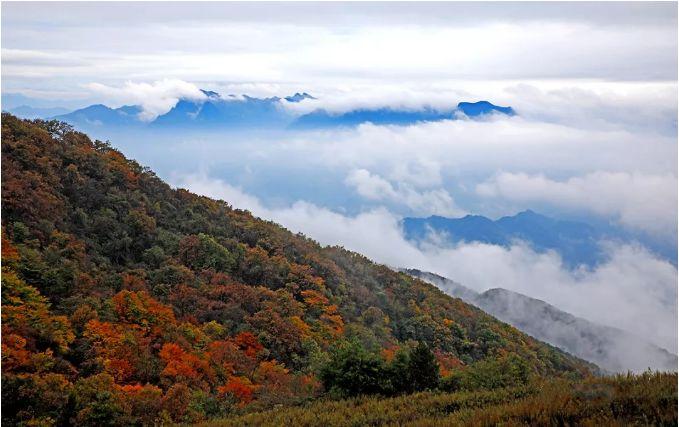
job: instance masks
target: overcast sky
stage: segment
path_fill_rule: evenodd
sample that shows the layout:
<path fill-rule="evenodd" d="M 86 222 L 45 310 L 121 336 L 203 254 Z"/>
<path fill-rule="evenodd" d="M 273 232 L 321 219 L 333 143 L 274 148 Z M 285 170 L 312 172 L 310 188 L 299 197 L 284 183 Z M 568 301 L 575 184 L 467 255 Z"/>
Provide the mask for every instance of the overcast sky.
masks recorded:
<path fill-rule="evenodd" d="M 462 80 L 593 79 L 611 81 L 676 80 L 677 70 L 677 40 L 676 3 L 300 3 L 72 3 L 2 2 L 2 90 L 52 98 L 92 97 L 91 83 L 117 86 L 128 80 L 136 82 L 175 78 L 211 86 L 235 85 L 245 91 L 285 92 L 296 89 L 319 90 L 344 84 L 406 83 Z"/>

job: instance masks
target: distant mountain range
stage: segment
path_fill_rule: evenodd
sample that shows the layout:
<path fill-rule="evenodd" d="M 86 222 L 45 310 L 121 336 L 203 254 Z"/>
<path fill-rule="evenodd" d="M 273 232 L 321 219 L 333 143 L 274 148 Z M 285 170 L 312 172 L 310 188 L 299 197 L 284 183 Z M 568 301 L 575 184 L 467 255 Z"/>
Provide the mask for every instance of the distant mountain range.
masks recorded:
<path fill-rule="evenodd" d="M 368 122 L 381 125 L 405 125 L 419 122 L 447 120 L 454 119 L 454 110 L 440 111 L 429 108 L 425 108 L 420 110 L 397 110 L 389 108 L 380 108 L 378 109 L 359 109 L 339 114 L 332 113 L 323 109 L 317 110 L 301 116 L 291 123 L 291 127 L 298 129 L 304 129 L 330 127 L 345 126 L 354 126 Z"/>
<path fill-rule="evenodd" d="M 403 270 L 413 276 L 433 284 L 450 295 L 459 298 L 480 308 L 495 317 L 538 339 L 556 346 L 576 356 L 594 363 L 605 370 L 611 372 L 642 371 L 648 368 L 663 370 L 677 371 L 677 356 L 628 332 L 615 328 L 601 325 L 576 317 L 545 302 L 519 293 L 500 288 L 490 289 L 481 294 L 447 278 L 432 273 L 411 269 Z"/>
<path fill-rule="evenodd" d="M 18 117 L 28 119 L 45 118 L 69 113 L 70 110 L 62 107 L 33 107 L 26 105 L 21 105 L 14 108 L 9 109 L 9 113 L 10 112 Z"/>
<path fill-rule="evenodd" d="M 53 118 L 64 121 L 76 126 L 96 127 L 101 126 L 140 126 L 144 123 L 137 117 L 142 110 L 140 106 L 124 106 L 113 109 L 102 104 L 95 104 L 72 112 L 67 114 L 55 116 Z"/>
<path fill-rule="evenodd" d="M 516 114 L 512 107 L 502 107 L 494 105 L 487 101 L 479 101 L 474 103 L 466 102 L 460 102 L 458 105 L 458 110 L 462 111 L 465 115 L 469 117 L 473 117 L 480 116 L 492 113 L 499 113 L 507 115 L 512 116 Z"/>
<path fill-rule="evenodd" d="M 367 122 L 386 125 L 406 125 L 419 122 L 425 122 L 456 119 L 458 113 L 462 113 L 468 117 L 478 117 L 496 113 L 511 116 L 516 115 L 512 107 L 500 107 L 486 101 L 480 101 L 474 103 L 460 102 L 456 108 L 445 110 L 439 110 L 427 107 L 417 110 L 401 110 L 389 108 L 369 109 L 359 109 L 339 114 L 334 114 L 322 109 L 317 110 L 296 119 L 291 126 L 295 128 L 316 128 L 340 126 L 353 126 Z"/>
<path fill-rule="evenodd" d="M 284 103 L 296 103 L 317 98 L 305 92 L 282 98 L 277 97 L 261 98 L 230 95 L 222 96 L 215 92 L 203 90 L 205 98 L 201 100 L 180 99 L 172 109 L 149 122 L 140 119 L 141 107 L 133 105 L 113 108 L 100 104 L 93 105 L 70 112 L 60 109 L 40 109 L 23 106 L 8 110 L 18 116 L 28 118 L 53 118 L 67 122 L 82 130 L 100 129 L 107 127 L 123 128 L 130 127 L 136 128 L 142 127 L 176 129 L 187 128 L 208 129 L 212 128 L 235 129 L 249 128 L 310 129 L 334 127 L 349 127 L 368 122 L 376 124 L 404 125 L 428 121 L 435 121 L 458 118 L 461 114 L 471 118 L 476 118 L 492 114 L 515 115 L 514 110 L 510 107 L 500 107 L 486 101 L 472 103 L 462 102 L 455 108 L 441 110 L 425 107 L 418 109 L 401 109 L 388 107 L 371 109 L 358 109 L 340 113 L 330 112 L 324 109 L 318 109 L 303 115 L 294 114 L 292 110 L 285 108 Z"/>
<path fill-rule="evenodd" d="M 202 90 L 208 99 L 201 101 L 180 100 L 170 111 L 156 118 L 150 125 L 154 127 L 163 127 L 180 128 L 185 126 L 204 128 L 216 127 L 239 128 L 262 127 L 267 128 L 274 127 L 278 128 L 287 126 L 293 119 L 290 114 L 281 104 L 282 99 L 278 97 L 262 98 L 256 98 L 245 95 L 239 98 L 231 95 L 224 98 L 215 92 Z M 306 93 L 298 94 L 284 98 L 287 102 L 295 103 L 314 98 Z"/>
<path fill-rule="evenodd" d="M 402 220 L 402 226 L 406 239 L 415 242 L 423 242 L 431 233 L 435 233 L 451 246 L 463 242 L 479 242 L 507 247 L 519 240 L 527 243 L 538 252 L 553 250 L 559 254 L 567 267 L 574 268 L 583 265 L 591 267 L 607 260 L 606 253 L 600 245 L 601 240 L 626 241 L 624 242 L 639 241 L 658 255 L 676 265 L 676 246 L 668 246 L 642 236 L 637 236 L 613 226 L 594 226 L 583 222 L 559 220 L 542 215 L 529 210 L 495 220 L 480 215 L 470 215 L 460 218 L 447 218 L 439 216 L 431 216 L 427 218 L 417 218 L 407 217 Z"/>

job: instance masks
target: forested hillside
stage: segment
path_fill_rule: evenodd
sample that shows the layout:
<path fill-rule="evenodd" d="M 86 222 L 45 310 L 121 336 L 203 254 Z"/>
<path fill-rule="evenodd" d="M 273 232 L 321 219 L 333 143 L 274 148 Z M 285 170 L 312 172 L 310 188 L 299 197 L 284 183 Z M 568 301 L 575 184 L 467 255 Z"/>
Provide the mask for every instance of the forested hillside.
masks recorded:
<path fill-rule="evenodd" d="M 337 247 L 325 247 L 229 205 L 179 189 L 175 191 L 148 170 L 102 142 L 93 141 L 60 122 L 26 121 L 2 114 L 2 422 L 12 425 L 29 422 L 44 425 L 151 425 L 160 421 L 192 422 L 284 404 L 295 404 L 324 395 L 341 396 L 370 393 L 393 395 L 435 388 L 441 383 L 450 391 L 469 388 L 480 381 L 493 380 L 492 386 L 519 385 L 537 376 L 579 378 L 597 368 L 536 340 L 424 282 L 374 263 L 362 256 Z"/>

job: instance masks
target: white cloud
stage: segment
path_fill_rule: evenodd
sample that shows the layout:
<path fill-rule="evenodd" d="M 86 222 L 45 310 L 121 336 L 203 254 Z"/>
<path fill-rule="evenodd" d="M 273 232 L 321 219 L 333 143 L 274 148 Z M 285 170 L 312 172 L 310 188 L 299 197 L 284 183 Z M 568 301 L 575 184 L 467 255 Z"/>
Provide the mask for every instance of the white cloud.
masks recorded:
<path fill-rule="evenodd" d="M 487 122 L 465 121 L 448 121 L 403 127 L 364 125 L 349 131 L 307 133 L 279 139 L 269 148 L 259 145 L 277 163 L 266 166 L 270 170 L 279 167 L 282 158 L 293 167 L 301 167 L 294 159 L 313 159 L 315 173 L 327 175 L 328 171 L 343 175 L 347 184 L 368 200 L 400 203 L 412 208 L 415 215 L 431 215 L 435 209 L 425 210 L 427 206 L 440 206 L 449 211 L 468 211 L 493 216 L 501 216 L 530 207 L 540 210 L 546 205 L 571 214 L 593 214 L 633 229 L 676 236 L 677 209 L 676 136 L 618 129 L 587 129 L 552 123 L 543 123 L 516 117 Z M 426 193 L 444 188 L 455 205 L 445 203 L 446 195 L 440 191 L 430 194 L 428 199 L 421 197 Z M 431 203 L 432 199 L 440 200 L 438 204 Z M 230 158 L 239 156 L 229 152 Z"/>
<path fill-rule="evenodd" d="M 376 175 L 373 175 L 368 171 L 364 169 L 358 169 L 351 172 L 346 178 L 345 183 L 349 185 L 354 186 L 358 193 L 367 198 L 374 200 L 395 199 L 399 198 L 397 191 L 392 187 L 391 183 Z"/>
<path fill-rule="evenodd" d="M 590 211 L 600 215 L 617 218 L 621 224 L 658 235 L 667 235 L 676 237 L 677 221 L 677 176 L 673 174 L 650 174 L 619 172 L 596 172 L 585 175 L 572 177 L 563 181 L 552 180 L 542 175 L 530 175 L 523 173 L 501 173 L 476 187 L 477 193 L 485 197 L 500 197 L 526 205 L 537 202 L 546 202 L 563 208 Z"/>
<path fill-rule="evenodd" d="M 390 179 L 401 182 L 409 183 L 418 188 L 423 188 L 435 186 L 439 186 L 442 184 L 441 165 L 437 160 L 427 158 L 426 156 L 418 156 L 409 161 L 405 160 L 401 163 L 395 165 L 389 174 Z"/>
<path fill-rule="evenodd" d="M 318 153 L 320 160 L 335 164 L 348 163 L 366 168 L 377 166 L 393 168 L 403 162 L 417 162 L 421 159 L 439 163 L 442 170 L 448 173 L 472 171 L 476 173 L 506 169 L 528 172 L 548 170 L 558 173 L 572 173 L 576 171 L 619 170 L 639 170 L 646 173 L 676 171 L 676 142 L 674 137 L 630 131 L 622 129 L 583 129 L 560 124 L 545 123 L 514 117 L 481 122 L 460 120 L 425 123 L 406 127 L 361 125 L 354 131 L 325 134 L 298 135 L 295 139 L 295 147 Z"/>
<path fill-rule="evenodd" d="M 125 83 L 122 87 L 113 87 L 98 83 L 92 83 L 84 85 L 91 90 L 106 96 L 118 103 L 140 105 L 143 110 L 140 114 L 140 119 L 146 121 L 150 121 L 167 112 L 176 105 L 180 99 L 201 100 L 206 99 L 206 95 L 195 85 L 178 79 L 164 79 L 150 83 L 136 83 L 129 81 Z"/>
<path fill-rule="evenodd" d="M 131 8 L 120 5 L 100 5 L 84 11 L 77 5 L 41 5 L 8 6 L 3 15 L 3 85 L 16 87 L 20 84 L 74 86 L 84 80 L 116 85 L 127 79 L 150 81 L 171 77 L 194 81 L 223 81 L 243 83 L 302 83 L 313 90 L 318 85 L 338 86 L 359 82 L 370 85 L 388 82 L 397 85 L 410 81 L 536 79 L 675 80 L 677 68 L 677 40 L 676 19 L 667 18 L 677 8 L 670 5 L 619 5 L 618 12 L 605 16 L 598 8 L 595 19 L 584 12 L 581 5 L 564 5 L 535 14 L 536 6 L 471 6 L 456 4 L 441 7 L 443 11 L 432 10 L 437 6 L 409 6 L 410 14 L 417 20 L 405 20 L 403 12 L 395 14 L 393 5 L 379 4 L 362 11 L 362 6 L 344 5 L 338 10 L 325 12 L 317 5 L 300 5 L 295 19 L 278 19 L 272 14 L 250 14 L 247 19 L 234 19 L 247 5 L 214 5 L 209 16 L 193 9 L 169 8 L 165 5 L 148 5 Z M 13 53 L 20 50 L 61 57 L 58 61 L 21 57 Z M 290 17 L 291 13 L 286 9 L 279 14 Z M 74 22 L 74 16 L 88 16 Z M 626 19 L 615 20 L 621 13 Z M 5 54 L 11 61 L 4 64 Z"/>
<path fill-rule="evenodd" d="M 396 186 L 378 175 L 372 174 L 367 169 L 355 169 L 348 174 L 345 183 L 354 188 L 362 196 L 370 200 L 389 202 L 405 205 L 412 210 L 415 214 L 451 216 L 456 216 L 466 213 L 455 205 L 453 198 L 445 189 L 441 188 L 418 192 L 409 183 L 399 182 Z"/>
<path fill-rule="evenodd" d="M 582 127 L 590 129 L 623 128 L 633 130 L 640 130 L 651 133 L 663 133 L 676 134 L 677 92 L 676 81 L 660 82 L 603 82 L 594 81 L 577 83 L 569 82 L 556 82 L 537 84 L 520 83 L 506 87 L 504 91 L 511 100 L 511 104 L 519 111 L 522 116 L 533 120 L 555 122 L 577 127 Z"/>

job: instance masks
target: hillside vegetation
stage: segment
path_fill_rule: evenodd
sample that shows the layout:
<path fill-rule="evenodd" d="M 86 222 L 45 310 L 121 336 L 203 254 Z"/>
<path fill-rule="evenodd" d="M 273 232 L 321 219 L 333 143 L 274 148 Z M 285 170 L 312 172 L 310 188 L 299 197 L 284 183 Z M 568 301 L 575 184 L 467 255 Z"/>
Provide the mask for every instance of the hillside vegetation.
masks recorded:
<path fill-rule="evenodd" d="M 368 393 L 393 396 L 440 387 L 447 390 L 506 387 L 523 384 L 537 377 L 583 378 L 597 368 L 532 338 L 424 282 L 374 263 L 358 254 L 336 247 L 321 247 L 314 241 L 221 202 L 169 187 L 149 170 L 126 158 L 107 143 L 93 141 L 60 122 L 26 121 L 2 114 L 2 421 L 8 425 L 151 425 L 161 422 L 193 422 L 282 405 L 296 405 L 322 396 L 345 397 Z"/>
<path fill-rule="evenodd" d="M 339 401 L 316 402 L 303 407 L 281 409 L 251 414 L 202 424 L 202 427 L 269 426 L 293 425 L 302 427 L 321 426 L 358 426 L 363 425 L 408 426 L 462 426 L 529 425 L 588 425 L 592 426 L 615 425 L 677 425 L 677 374 L 646 374 L 621 376 L 610 378 L 590 378 L 583 381 L 551 380 L 535 382 L 524 386 L 471 392 L 441 393 L 426 392 L 393 398 L 365 397 Z"/>

